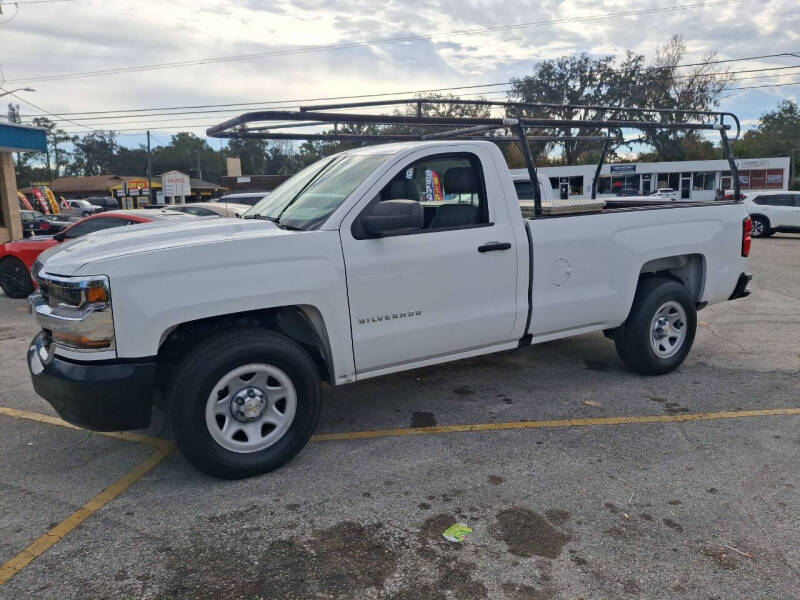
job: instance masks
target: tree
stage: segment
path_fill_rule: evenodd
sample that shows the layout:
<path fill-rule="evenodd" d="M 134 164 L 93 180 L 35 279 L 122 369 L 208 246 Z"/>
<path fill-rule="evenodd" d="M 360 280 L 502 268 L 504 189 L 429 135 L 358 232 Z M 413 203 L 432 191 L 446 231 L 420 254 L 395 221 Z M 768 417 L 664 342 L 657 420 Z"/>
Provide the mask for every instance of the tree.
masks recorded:
<path fill-rule="evenodd" d="M 65 169 L 70 162 L 70 157 L 71 153 L 62 146 L 67 143 L 75 143 L 78 138 L 57 127 L 55 122 L 46 117 L 37 117 L 33 119 L 33 125 L 46 130 L 46 146 L 44 167 L 47 178 L 51 183 L 53 179 L 62 176 L 62 169 Z"/>
<path fill-rule="evenodd" d="M 75 141 L 75 149 L 73 155 L 73 162 L 68 166 L 68 171 L 71 175 L 82 176 L 89 176 L 115 172 L 117 166 L 117 156 L 119 149 L 114 131 L 104 132 L 100 131 L 90 133 Z"/>
<path fill-rule="evenodd" d="M 585 53 L 539 62 L 530 76 L 512 80 L 508 99 L 532 103 L 571 105 L 652 108 L 676 108 L 692 110 L 709 110 L 718 105 L 722 93 L 730 84 L 732 78 L 729 72 L 716 69 L 714 65 L 705 64 L 681 72 L 678 67 L 686 53 L 686 47 L 680 37 L 674 37 L 657 51 L 654 67 L 646 67 L 645 56 L 628 52 L 619 62 L 613 55 L 593 58 Z M 683 131 L 647 131 L 637 138 L 625 138 L 621 130 L 586 127 L 563 129 L 556 134 L 560 137 L 569 136 L 611 135 L 614 139 L 610 146 L 610 159 L 620 147 L 630 148 L 636 141 L 653 145 L 659 160 L 682 160 L 686 154 L 685 138 L 695 138 L 695 143 L 701 139 L 695 133 Z M 530 117 L 590 120 L 601 118 L 609 119 L 681 121 L 674 117 L 658 117 L 613 110 L 607 111 L 579 108 L 563 108 L 559 106 L 530 109 L 523 113 Z M 561 141 L 563 163 L 570 164 L 584 162 L 590 153 L 597 153 L 597 142 Z M 711 52 L 704 57 L 703 63 L 712 62 L 717 53 Z M 551 150 L 556 144 L 547 144 L 545 150 Z"/>
<path fill-rule="evenodd" d="M 655 68 L 645 72 L 644 81 L 649 94 L 647 106 L 695 111 L 705 111 L 712 110 L 718 106 L 723 92 L 733 83 L 733 76 L 728 69 L 719 69 L 717 65 L 712 64 L 718 57 L 716 51 L 707 52 L 694 67 L 678 67 L 684 60 L 687 49 L 685 44 L 680 36 L 675 36 L 656 51 Z M 660 160 L 671 161 L 688 160 L 692 158 L 692 150 L 702 147 L 703 138 L 697 131 L 675 130 L 647 130 L 639 140 L 654 147 Z M 687 116 L 662 116 L 659 120 L 663 122 L 675 123 L 687 120 Z"/>
<path fill-rule="evenodd" d="M 776 108 L 761 115 L 758 126 L 746 132 L 739 141 L 733 143 L 733 150 L 737 157 L 792 156 L 800 149 L 800 107 L 794 100 L 783 100 Z"/>
<path fill-rule="evenodd" d="M 172 170 L 178 170 L 189 174 L 194 177 L 198 177 L 198 163 L 202 170 L 203 178 L 211 181 L 218 180 L 225 172 L 225 160 L 221 153 L 212 149 L 205 140 L 190 132 L 180 132 L 172 136 L 169 145 L 156 147 L 152 152 L 152 165 L 153 173 L 161 173 Z"/>
<path fill-rule="evenodd" d="M 242 173 L 251 174 L 265 174 L 267 161 L 267 140 L 250 138 L 231 138 L 228 142 L 228 155 L 234 157 L 238 157 L 241 162 Z"/>

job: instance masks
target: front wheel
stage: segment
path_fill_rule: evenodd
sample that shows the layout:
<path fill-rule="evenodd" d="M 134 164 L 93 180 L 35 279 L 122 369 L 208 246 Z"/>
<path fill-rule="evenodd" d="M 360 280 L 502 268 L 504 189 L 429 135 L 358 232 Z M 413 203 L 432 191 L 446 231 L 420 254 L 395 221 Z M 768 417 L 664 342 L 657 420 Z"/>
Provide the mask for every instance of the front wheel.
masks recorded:
<path fill-rule="evenodd" d="M 269 472 L 283 465 L 296 455 L 308 441 L 316 425 L 320 410 L 319 374 L 313 360 L 297 343 L 282 335 L 261 329 L 238 328 L 209 338 L 197 346 L 178 364 L 167 392 L 170 421 L 177 444 L 189 462 L 205 473 L 225 479 L 237 479 Z"/>
<path fill-rule="evenodd" d="M 642 374 L 653 375 L 665 374 L 677 368 L 689 353 L 695 337 L 697 320 L 695 305 L 685 286 L 671 279 L 652 278 L 642 280 L 638 287 L 630 314 L 615 336 L 616 349 L 621 360 L 631 369 Z"/>
<path fill-rule="evenodd" d="M 5 294 L 10 298 L 19 299 L 25 298 L 34 291 L 34 286 L 27 268 L 22 261 L 14 257 L 8 257 L 0 262 L 0 286 Z"/>

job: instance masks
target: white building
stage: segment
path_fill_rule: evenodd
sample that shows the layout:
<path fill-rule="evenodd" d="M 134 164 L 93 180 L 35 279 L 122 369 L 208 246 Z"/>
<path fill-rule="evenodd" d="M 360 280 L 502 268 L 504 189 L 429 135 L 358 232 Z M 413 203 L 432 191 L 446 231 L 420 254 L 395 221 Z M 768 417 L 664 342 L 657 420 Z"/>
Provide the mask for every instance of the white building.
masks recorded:
<path fill-rule="evenodd" d="M 726 190 L 732 189 L 729 167 L 727 160 L 701 160 L 695 161 L 603 164 L 598 182 L 598 196 L 614 196 L 621 190 L 636 190 L 643 195 L 647 195 L 662 187 L 680 190 L 680 198 L 699 201 L 714 200 L 717 189 Z M 742 191 L 787 190 L 790 178 L 790 160 L 787 156 L 774 158 L 736 159 Z M 570 198 L 590 198 L 592 182 L 597 165 L 580 165 L 576 166 L 542 167 L 537 170 L 541 177 L 548 177 L 557 198 L 561 190 L 567 190 Z M 516 177 L 527 177 L 527 169 L 512 169 L 512 175 Z"/>

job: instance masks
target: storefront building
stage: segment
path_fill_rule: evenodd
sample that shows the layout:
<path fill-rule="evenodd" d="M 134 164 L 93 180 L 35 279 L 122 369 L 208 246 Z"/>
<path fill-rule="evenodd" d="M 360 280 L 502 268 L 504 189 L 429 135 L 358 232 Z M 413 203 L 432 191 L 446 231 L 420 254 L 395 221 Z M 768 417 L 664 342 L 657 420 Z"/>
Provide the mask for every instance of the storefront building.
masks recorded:
<path fill-rule="evenodd" d="M 696 201 L 714 200 L 717 190 L 732 190 L 730 169 L 727 160 L 704 160 L 696 161 L 604 164 L 598 182 L 598 196 L 613 196 L 624 190 L 634 190 L 644 196 L 663 188 L 678 190 L 680 199 Z M 790 160 L 787 156 L 774 158 L 736 159 L 741 188 L 746 195 L 748 191 L 787 190 L 790 178 Z M 590 198 L 592 182 L 596 168 L 595 164 L 557 167 L 541 167 L 538 172 L 549 179 L 557 198 L 562 190 L 571 198 Z M 526 169 L 513 169 L 512 175 L 527 175 Z"/>
<path fill-rule="evenodd" d="M 7 123 L 1 123 L 0 128 L 0 243 L 10 240 L 22 238 L 22 226 L 19 205 L 20 201 L 17 192 L 17 186 L 13 156 L 13 152 L 32 151 L 44 151 L 46 147 L 46 132 L 42 129 Z"/>

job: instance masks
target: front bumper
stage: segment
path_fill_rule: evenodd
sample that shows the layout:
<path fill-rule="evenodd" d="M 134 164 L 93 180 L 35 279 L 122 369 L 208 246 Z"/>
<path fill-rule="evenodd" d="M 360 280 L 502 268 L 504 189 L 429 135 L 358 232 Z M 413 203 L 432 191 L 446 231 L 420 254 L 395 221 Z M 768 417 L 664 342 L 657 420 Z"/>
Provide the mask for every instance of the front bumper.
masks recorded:
<path fill-rule="evenodd" d="M 114 431 L 144 428 L 150 425 L 156 368 L 155 361 L 136 362 L 104 361 L 99 363 L 66 361 L 54 355 L 52 345 L 43 331 L 33 338 L 27 354 L 27 359 L 34 389 L 40 396 L 47 400 L 64 420 L 82 428 L 99 431 Z"/>
<path fill-rule="evenodd" d="M 733 292 L 729 298 L 729 300 L 733 300 L 749 296 L 751 292 L 749 285 L 752 279 L 752 274 L 748 273 L 741 273 Z"/>

